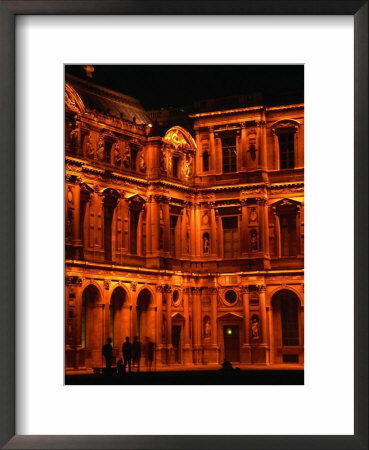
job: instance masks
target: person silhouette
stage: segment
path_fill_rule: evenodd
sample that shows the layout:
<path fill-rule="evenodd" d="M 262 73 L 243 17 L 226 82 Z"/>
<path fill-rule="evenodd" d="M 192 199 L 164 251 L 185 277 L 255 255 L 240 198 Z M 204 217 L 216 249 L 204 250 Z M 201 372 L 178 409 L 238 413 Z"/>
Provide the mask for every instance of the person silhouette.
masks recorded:
<path fill-rule="evenodd" d="M 146 336 L 145 341 L 145 356 L 147 371 L 150 372 L 151 372 L 152 368 L 152 365 L 154 357 L 154 344 L 150 339 L 148 336 Z"/>
<path fill-rule="evenodd" d="M 108 339 L 107 337 L 107 342 L 102 348 L 102 353 L 105 358 L 105 363 L 106 369 L 110 369 L 111 367 L 113 353 L 113 349 L 111 343 L 112 343 L 112 339 L 109 337 Z"/>
<path fill-rule="evenodd" d="M 123 362 L 123 369 L 125 372 L 126 368 L 126 367 L 128 363 L 128 369 L 130 374 L 131 372 L 131 365 L 132 353 L 131 344 L 129 341 L 129 337 L 127 336 L 125 341 L 122 346 Z"/>
<path fill-rule="evenodd" d="M 140 359 L 141 349 L 141 345 L 138 339 L 138 336 L 134 336 L 134 341 L 132 345 L 132 365 L 136 365 L 136 369 L 137 373 L 139 372 L 140 368 Z"/>

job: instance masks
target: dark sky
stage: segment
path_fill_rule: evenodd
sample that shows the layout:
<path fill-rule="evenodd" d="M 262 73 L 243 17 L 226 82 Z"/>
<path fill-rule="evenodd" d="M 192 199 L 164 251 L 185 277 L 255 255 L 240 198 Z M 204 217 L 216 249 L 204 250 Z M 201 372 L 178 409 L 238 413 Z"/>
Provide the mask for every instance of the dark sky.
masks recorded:
<path fill-rule="evenodd" d="M 198 100 L 256 92 L 262 92 L 267 104 L 280 103 L 276 98 L 282 99 L 287 92 L 298 92 L 295 101 L 303 101 L 304 65 L 95 65 L 92 82 L 122 93 L 138 98 L 146 109 L 158 109 L 162 107 L 172 107 L 188 105 Z M 76 66 L 67 65 L 65 71 L 86 79 L 85 72 L 81 66 Z"/>

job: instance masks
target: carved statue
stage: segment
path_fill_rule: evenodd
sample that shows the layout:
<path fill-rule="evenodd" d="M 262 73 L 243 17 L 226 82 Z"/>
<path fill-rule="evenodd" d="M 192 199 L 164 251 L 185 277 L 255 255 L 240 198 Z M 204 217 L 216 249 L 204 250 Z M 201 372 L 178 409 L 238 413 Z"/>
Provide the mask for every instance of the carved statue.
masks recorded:
<path fill-rule="evenodd" d="M 209 248 L 210 244 L 209 237 L 208 233 L 204 233 L 203 238 L 203 253 L 207 253 L 209 252 Z"/>
<path fill-rule="evenodd" d="M 69 136 L 70 142 L 70 149 L 73 154 L 77 153 L 78 147 L 80 130 L 80 126 L 78 121 L 75 116 L 74 121 L 74 125 L 73 123 L 70 127 L 70 132 Z"/>
<path fill-rule="evenodd" d="M 257 235 L 257 231 L 254 229 L 252 229 L 250 235 L 250 242 L 251 250 L 254 251 L 258 250 Z"/>
<path fill-rule="evenodd" d="M 185 176 L 188 177 L 191 175 L 192 165 L 192 156 L 189 154 L 188 154 L 186 159 L 185 168 Z"/>
<path fill-rule="evenodd" d="M 86 153 L 87 157 L 88 157 L 92 159 L 94 158 L 95 153 L 91 137 L 89 134 L 86 138 Z"/>
<path fill-rule="evenodd" d="M 101 136 L 98 142 L 97 157 L 99 161 L 105 161 L 105 150 L 103 137 L 102 139 Z"/>
<path fill-rule="evenodd" d="M 211 336 L 211 327 L 210 318 L 208 317 L 206 317 L 204 327 L 204 337 L 206 338 L 210 338 Z"/>
<path fill-rule="evenodd" d="M 252 320 L 251 331 L 252 329 L 252 337 L 255 338 L 259 337 L 259 324 L 258 319 L 255 315 Z"/>
<path fill-rule="evenodd" d="M 119 167 L 121 164 L 121 154 L 119 144 L 117 141 L 114 145 L 114 164 Z"/>
<path fill-rule="evenodd" d="M 164 172 L 166 172 L 166 165 L 165 154 L 163 150 L 160 150 L 160 169 Z"/>
<path fill-rule="evenodd" d="M 142 151 L 139 156 L 139 168 L 141 172 L 144 172 L 146 169 L 146 164 L 144 156 L 144 154 Z"/>
<path fill-rule="evenodd" d="M 130 168 L 131 161 L 130 150 L 128 146 L 124 149 L 123 154 L 123 166 L 126 168 Z"/>

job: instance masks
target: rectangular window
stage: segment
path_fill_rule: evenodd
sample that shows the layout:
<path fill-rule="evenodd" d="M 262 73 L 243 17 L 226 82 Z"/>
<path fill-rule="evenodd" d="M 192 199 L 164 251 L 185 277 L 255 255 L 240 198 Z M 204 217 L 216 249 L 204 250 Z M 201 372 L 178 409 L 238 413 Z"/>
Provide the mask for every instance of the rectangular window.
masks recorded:
<path fill-rule="evenodd" d="M 131 211 L 130 214 L 130 253 L 136 255 L 137 253 L 137 233 L 139 217 L 139 212 L 135 211 Z"/>
<path fill-rule="evenodd" d="M 173 215 L 171 215 L 170 218 L 170 252 L 171 256 L 175 257 L 175 231 L 178 217 Z"/>
<path fill-rule="evenodd" d="M 236 137 L 229 138 L 222 138 L 222 145 L 223 167 L 223 173 L 235 172 L 237 169 L 237 164 L 236 141 Z"/>
<path fill-rule="evenodd" d="M 136 170 L 136 166 L 137 154 L 138 153 L 137 149 L 132 149 L 131 152 L 131 168 L 132 170 Z"/>
<path fill-rule="evenodd" d="M 179 158 L 175 156 L 173 156 L 172 161 L 172 171 L 173 177 L 178 178 L 178 172 L 179 162 Z"/>
<path fill-rule="evenodd" d="M 108 141 L 106 141 L 104 142 L 105 150 L 106 162 L 109 163 L 111 162 L 111 154 L 112 142 Z"/>
<path fill-rule="evenodd" d="M 281 256 L 293 256 L 297 255 L 297 241 L 296 218 L 296 214 L 285 214 L 279 216 L 280 222 L 281 247 Z"/>
<path fill-rule="evenodd" d="M 280 169 L 294 168 L 295 165 L 294 160 L 294 139 L 295 133 L 279 133 L 278 136 L 279 147 L 280 161 Z"/>
<path fill-rule="evenodd" d="M 238 221 L 238 217 L 222 217 L 223 231 L 223 246 L 224 258 L 233 258 L 239 256 L 239 242 Z"/>

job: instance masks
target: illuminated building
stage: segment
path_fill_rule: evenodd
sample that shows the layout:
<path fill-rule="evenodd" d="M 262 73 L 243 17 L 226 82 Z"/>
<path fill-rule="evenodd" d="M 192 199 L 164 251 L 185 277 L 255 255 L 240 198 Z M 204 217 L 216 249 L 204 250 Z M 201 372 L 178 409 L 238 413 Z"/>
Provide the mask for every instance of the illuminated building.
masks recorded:
<path fill-rule="evenodd" d="M 115 359 L 122 357 L 121 350 L 124 338 L 138 336 L 142 343 L 148 336 L 155 344 L 155 367 L 170 365 L 201 365 L 205 368 L 227 359 L 236 364 L 303 364 L 304 318 L 304 257 L 304 104 L 289 104 L 281 106 L 256 106 L 196 113 L 192 115 L 194 135 L 180 126 L 171 127 L 162 135 L 157 136 L 150 117 L 137 100 L 67 75 L 65 102 L 66 183 L 65 188 L 66 301 L 65 308 L 66 369 L 102 367 L 103 363 L 102 348 L 108 337 L 112 337 Z"/>

